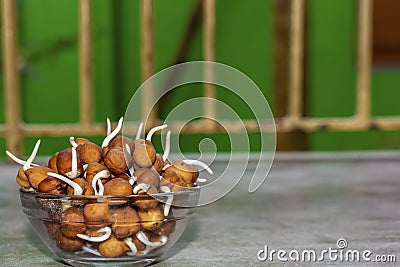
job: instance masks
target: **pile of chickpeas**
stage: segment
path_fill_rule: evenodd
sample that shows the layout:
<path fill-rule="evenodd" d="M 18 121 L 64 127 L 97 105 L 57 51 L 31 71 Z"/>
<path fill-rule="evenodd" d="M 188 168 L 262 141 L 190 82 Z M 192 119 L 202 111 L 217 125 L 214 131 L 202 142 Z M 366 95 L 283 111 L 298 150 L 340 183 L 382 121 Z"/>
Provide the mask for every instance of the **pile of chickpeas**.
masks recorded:
<path fill-rule="evenodd" d="M 194 165 L 204 166 L 204 163 L 193 160 L 177 160 L 173 162 L 168 161 L 170 131 L 167 135 L 167 148 L 163 155 L 157 153 L 151 141 L 154 132 L 164 129 L 166 125 L 156 127 L 149 131 L 146 139 L 140 138 L 141 126 L 135 140 L 119 134 L 122 127 L 122 117 L 112 133 L 109 121 L 107 135 L 100 147 L 86 138 L 70 138 L 70 147 L 55 153 L 45 165 L 32 164 L 40 144 L 40 139 L 36 144 L 31 156 L 25 161 L 19 159 L 7 152 L 14 160 L 23 165 L 19 170 L 16 179 L 17 183 L 25 190 L 49 194 L 76 196 L 100 196 L 84 198 L 84 201 L 71 201 L 57 206 L 43 200 L 38 202 L 41 208 L 47 211 L 49 217 L 45 224 L 50 238 L 56 240 L 57 246 L 66 251 L 84 251 L 100 256 L 113 258 L 125 255 L 144 255 L 154 249 L 165 245 L 175 228 L 171 207 L 173 199 L 170 195 L 162 202 L 149 194 L 177 192 L 187 190 L 194 187 L 200 173 Z M 206 170 L 212 171 L 205 166 Z"/>

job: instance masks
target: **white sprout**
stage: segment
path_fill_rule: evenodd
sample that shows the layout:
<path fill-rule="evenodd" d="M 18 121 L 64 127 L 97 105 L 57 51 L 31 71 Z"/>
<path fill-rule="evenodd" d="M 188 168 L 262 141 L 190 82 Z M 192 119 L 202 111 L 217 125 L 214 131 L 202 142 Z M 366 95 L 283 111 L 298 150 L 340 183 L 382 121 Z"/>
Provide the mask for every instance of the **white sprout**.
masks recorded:
<path fill-rule="evenodd" d="M 206 183 L 207 181 L 207 179 L 203 178 L 197 178 L 196 182 L 202 183 Z"/>
<path fill-rule="evenodd" d="M 23 170 L 25 171 L 30 168 L 31 168 L 31 164 L 36 156 L 38 150 L 41 142 L 41 140 L 38 140 L 36 143 L 34 148 L 30 156 L 27 160 L 23 166 Z"/>
<path fill-rule="evenodd" d="M 6 153 L 12 160 L 18 164 L 23 165 L 25 165 L 26 161 L 20 159 L 11 153 L 12 152 L 6 151 Z M 31 163 L 31 166 L 39 166 L 39 165 Z"/>
<path fill-rule="evenodd" d="M 106 137 L 103 141 L 101 148 L 107 147 L 110 141 L 118 134 L 122 127 L 123 121 L 123 117 L 121 117 L 118 122 L 117 127 L 108 135 Z"/>
<path fill-rule="evenodd" d="M 86 177 L 86 172 L 88 165 L 89 164 L 85 164 L 83 165 L 83 169 L 85 172 L 85 179 Z"/>
<path fill-rule="evenodd" d="M 133 192 L 135 194 L 137 194 L 139 190 L 141 190 L 145 192 L 147 192 L 149 190 L 150 186 L 151 185 L 147 184 L 141 183 L 134 187 Z"/>
<path fill-rule="evenodd" d="M 167 198 L 167 201 L 165 202 L 164 211 L 164 216 L 168 216 L 173 200 L 173 195 L 169 195 Z M 169 188 L 170 187 L 165 186 L 161 186 L 160 189 L 160 191 L 165 193 L 169 193 L 171 192 Z"/>
<path fill-rule="evenodd" d="M 168 131 L 166 137 L 166 145 L 164 153 L 162 157 L 164 161 L 166 161 L 169 155 L 170 151 L 170 141 L 171 131 Z"/>
<path fill-rule="evenodd" d="M 140 139 L 141 134 L 143 129 L 143 122 L 141 122 L 137 131 L 136 138 L 135 137 L 136 140 Z"/>
<path fill-rule="evenodd" d="M 131 167 L 129 167 L 129 172 L 132 176 L 134 172 L 134 168 L 133 163 Z M 133 185 L 132 183 L 131 185 Z"/>
<path fill-rule="evenodd" d="M 101 257 L 102 256 L 97 250 L 93 249 L 88 246 L 84 245 L 83 247 L 82 245 L 82 249 L 85 251 L 90 253 Z"/>
<path fill-rule="evenodd" d="M 135 171 L 133 164 L 130 164 L 133 166 L 130 166 L 128 170 L 130 175 L 133 175 Z"/>
<path fill-rule="evenodd" d="M 151 141 L 151 139 L 153 135 L 155 132 L 166 128 L 168 126 L 166 125 L 160 125 L 162 126 L 157 126 L 151 129 L 147 135 L 146 140 Z"/>
<path fill-rule="evenodd" d="M 136 246 L 135 245 L 132 241 L 132 238 L 128 237 L 130 238 L 126 238 L 125 241 L 129 248 L 130 248 L 131 252 L 132 255 L 136 255 L 138 251 Z"/>
<path fill-rule="evenodd" d="M 56 178 L 66 183 L 72 187 L 74 188 L 74 195 L 81 195 L 83 194 L 83 190 L 82 189 L 79 185 L 68 178 L 56 173 L 49 172 L 46 174 L 52 177 Z"/>
<path fill-rule="evenodd" d="M 104 186 L 100 178 L 98 181 L 99 190 L 98 193 L 99 196 L 103 196 L 104 194 Z"/>
<path fill-rule="evenodd" d="M 170 164 L 166 164 L 162 169 L 162 170 L 166 170 L 167 168 L 173 166 Z"/>
<path fill-rule="evenodd" d="M 154 247 L 148 246 L 146 246 L 145 250 L 139 252 L 138 254 L 143 255 L 149 254 L 148 253 L 152 250 L 153 250 Z M 130 254 L 130 252 L 126 253 L 129 254 Z"/>
<path fill-rule="evenodd" d="M 77 238 L 78 237 L 85 240 L 93 242 L 101 242 L 107 240 L 111 235 L 112 231 L 110 227 L 105 227 L 101 228 L 96 232 L 101 233 L 105 233 L 101 236 L 90 236 L 83 234 L 77 234 Z"/>
<path fill-rule="evenodd" d="M 146 246 L 146 248 L 145 249 L 141 251 L 141 255 L 145 255 L 151 251 L 154 247 Z"/>
<path fill-rule="evenodd" d="M 136 182 L 137 178 L 137 177 L 132 175 L 129 179 L 129 183 L 132 185 Z"/>
<path fill-rule="evenodd" d="M 72 135 L 69 139 L 69 141 L 72 147 L 76 148 L 77 146 L 78 148 L 78 145 L 75 141 L 75 139 Z"/>
<path fill-rule="evenodd" d="M 126 253 L 128 256 L 145 255 L 148 254 L 150 251 L 154 249 L 154 247 L 149 246 L 145 246 L 145 249 L 141 251 L 137 251 L 137 253 L 133 254 L 133 252 L 129 251 Z"/>
<path fill-rule="evenodd" d="M 100 195 L 100 190 L 103 190 L 104 193 L 104 188 L 103 184 L 102 184 L 100 179 L 103 178 L 108 178 L 109 174 L 110 173 L 106 170 L 102 170 L 95 175 L 92 180 L 92 186 L 95 192 L 96 197 L 97 196 Z M 97 184 L 99 185 L 99 191 L 97 191 L 96 183 Z M 100 183 L 97 182 L 100 181 Z M 103 195 L 102 193 L 101 195 Z"/>
<path fill-rule="evenodd" d="M 76 148 L 74 147 L 72 147 L 72 162 L 70 178 L 74 179 L 75 178 L 78 176 L 78 168 L 77 155 Z"/>
<path fill-rule="evenodd" d="M 168 237 L 164 235 L 161 236 L 161 240 L 156 242 L 151 242 L 147 237 L 142 231 L 139 231 L 136 235 L 137 238 L 143 243 L 148 246 L 153 247 L 159 247 L 163 245 L 168 241 Z"/>
<path fill-rule="evenodd" d="M 187 160 L 182 160 L 183 162 L 187 164 L 196 165 L 205 169 L 208 173 L 213 174 L 213 171 L 204 163 L 200 161 L 196 160 L 191 160 L 185 159 Z"/>
<path fill-rule="evenodd" d="M 130 156 L 131 154 L 131 150 L 128 144 L 125 144 L 126 150 L 127 151 Z"/>
<path fill-rule="evenodd" d="M 107 120 L 107 129 L 106 136 L 110 135 L 111 131 L 111 123 L 109 118 L 107 116 L 106 122 Z"/>

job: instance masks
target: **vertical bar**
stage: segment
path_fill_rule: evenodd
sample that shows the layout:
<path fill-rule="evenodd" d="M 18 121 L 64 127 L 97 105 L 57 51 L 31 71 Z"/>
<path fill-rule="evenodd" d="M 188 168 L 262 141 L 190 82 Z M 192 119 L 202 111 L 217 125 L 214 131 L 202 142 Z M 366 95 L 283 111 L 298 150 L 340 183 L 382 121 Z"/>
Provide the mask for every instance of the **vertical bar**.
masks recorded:
<path fill-rule="evenodd" d="M 372 14 L 373 0 L 359 0 L 359 8 L 358 31 L 358 58 L 357 91 L 357 108 L 356 115 L 359 120 L 363 123 L 368 123 L 370 116 L 370 85 L 372 49 Z"/>
<path fill-rule="evenodd" d="M 154 69 L 154 58 L 153 17 L 153 0 L 141 0 L 141 61 L 142 77 L 142 81 L 146 80 L 153 75 Z M 153 87 L 149 84 L 143 91 L 142 100 L 142 119 L 146 126 L 146 131 L 151 127 L 155 118 L 155 112 L 152 108 L 154 100 L 154 96 Z M 146 122 L 146 113 L 149 116 Z"/>
<path fill-rule="evenodd" d="M 303 68 L 304 48 L 304 0 L 292 0 L 291 9 L 291 19 L 290 26 L 291 24 L 290 51 L 289 80 L 289 107 L 288 111 L 289 117 L 291 121 L 297 121 L 301 118 L 302 114 L 303 106 L 303 76 L 304 72 Z"/>
<path fill-rule="evenodd" d="M 3 63 L 4 79 L 6 115 L 6 131 L 7 149 L 16 154 L 20 154 L 21 144 L 21 135 L 19 130 L 19 126 L 21 121 L 20 85 L 18 65 L 18 57 L 17 26 L 16 1 L 6 0 L 2 0 L 2 30 L 3 46 L 2 50 L 3 56 Z"/>
<path fill-rule="evenodd" d="M 215 61 L 215 0 L 203 0 L 203 16 L 204 38 L 203 48 L 204 50 L 204 57 L 205 61 Z M 215 85 L 208 83 L 204 83 L 204 94 L 207 99 L 204 102 L 204 111 L 205 117 L 210 118 L 215 118 L 216 112 L 215 103 L 214 99 L 216 98 Z M 213 67 L 207 64 L 204 71 L 205 79 L 209 81 L 214 80 L 215 75 Z M 207 127 L 213 127 L 213 120 L 206 120 Z"/>
<path fill-rule="evenodd" d="M 91 23 L 90 4 L 90 0 L 80 0 L 79 5 L 79 38 L 80 60 L 80 120 L 83 128 L 89 128 L 92 122 L 93 114 L 92 91 L 92 72 L 91 74 L 92 66 L 91 57 L 92 53 L 91 46 Z"/>
<path fill-rule="evenodd" d="M 289 84 L 289 75 L 288 71 L 289 65 L 290 24 L 291 4 L 292 0 L 273 0 L 274 32 L 274 85 L 273 90 L 274 98 L 274 115 L 278 118 L 282 118 L 287 115 L 289 94 L 288 88 Z M 299 129 L 294 131 L 286 132 L 278 132 L 277 137 L 276 150 L 281 151 L 306 150 L 308 146 L 307 137 L 307 133 Z M 303 99 L 305 98 L 306 90 L 306 85 L 303 88 Z M 307 13 L 307 3 L 305 3 L 305 17 Z M 305 23 L 305 29 L 307 29 L 307 25 Z M 303 102 L 305 106 L 307 102 Z"/>

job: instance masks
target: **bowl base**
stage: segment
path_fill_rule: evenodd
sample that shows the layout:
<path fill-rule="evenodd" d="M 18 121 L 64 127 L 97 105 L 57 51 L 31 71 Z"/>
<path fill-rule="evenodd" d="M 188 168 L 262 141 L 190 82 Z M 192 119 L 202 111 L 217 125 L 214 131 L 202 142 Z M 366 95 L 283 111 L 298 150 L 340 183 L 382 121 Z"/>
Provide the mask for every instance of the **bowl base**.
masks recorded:
<path fill-rule="evenodd" d="M 136 261 L 113 261 L 115 260 L 106 262 L 104 259 L 100 261 L 92 261 L 94 260 L 89 261 L 79 260 L 63 259 L 66 263 L 72 266 L 76 267 L 97 266 L 113 266 L 117 267 L 124 266 L 133 266 L 137 267 L 146 266 L 154 262 L 156 260 L 154 259 L 140 259 Z"/>

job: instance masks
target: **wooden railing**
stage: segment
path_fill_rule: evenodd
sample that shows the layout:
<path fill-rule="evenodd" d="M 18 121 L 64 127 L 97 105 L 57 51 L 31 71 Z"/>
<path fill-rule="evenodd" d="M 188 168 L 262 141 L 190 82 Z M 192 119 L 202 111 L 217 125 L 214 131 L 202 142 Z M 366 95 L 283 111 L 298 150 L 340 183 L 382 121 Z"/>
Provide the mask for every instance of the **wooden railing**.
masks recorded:
<path fill-rule="evenodd" d="M 289 84 L 288 114 L 282 118 L 276 118 L 276 131 L 281 132 L 289 132 L 295 130 L 302 130 L 308 132 L 319 130 L 350 131 L 358 130 L 379 129 L 389 130 L 400 129 L 400 117 L 372 117 L 370 105 L 370 86 L 371 70 L 372 0 L 359 0 L 358 13 L 357 102 L 355 116 L 336 118 L 312 118 L 303 116 L 303 88 L 304 26 L 305 0 L 292 0 L 290 14 L 290 35 Z M 6 137 L 7 149 L 19 155 L 21 140 L 26 136 L 100 135 L 104 134 L 105 125 L 93 122 L 92 104 L 91 45 L 92 47 L 91 30 L 91 0 L 79 0 L 79 28 L 80 106 L 80 123 L 68 124 L 27 124 L 22 121 L 21 110 L 20 83 L 18 65 L 18 53 L 16 0 L 2 0 L 2 24 L 3 60 L 5 99 L 5 125 L 0 125 L 0 136 Z M 141 60 L 142 80 L 146 79 L 154 73 L 153 16 L 153 0 L 140 0 L 141 10 Z M 204 60 L 215 61 L 215 0 L 203 0 Z M 209 120 L 200 120 L 182 129 L 188 132 L 216 132 L 220 130 Z M 144 111 L 148 110 L 153 104 L 154 96 L 152 90 L 146 90 L 142 97 Z M 212 101 L 204 101 L 206 117 L 214 117 L 216 111 Z M 204 95 L 211 98 L 215 98 L 215 89 L 213 85 L 204 84 Z M 260 131 L 257 121 L 247 120 L 243 122 L 249 131 Z M 158 119 L 153 112 L 146 122 L 149 127 L 158 123 Z M 226 126 L 228 131 L 233 132 L 239 127 L 234 123 Z M 171 125 L 172 132 L 180 130 L 180 126 Z M 265 127 L 266 130 L 273 130 L 273 127 Z M 209 76 L 214 74 L 205 72 Z"/>

